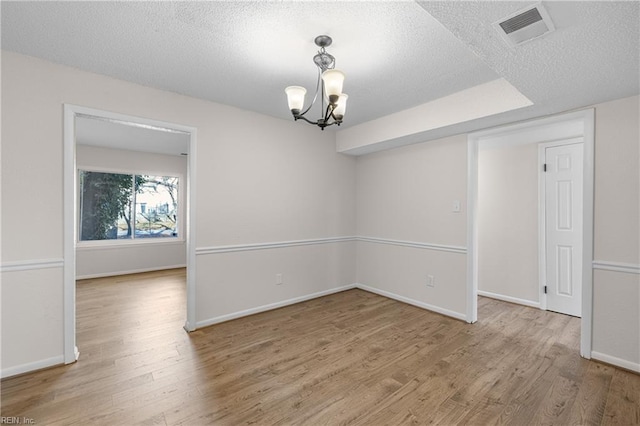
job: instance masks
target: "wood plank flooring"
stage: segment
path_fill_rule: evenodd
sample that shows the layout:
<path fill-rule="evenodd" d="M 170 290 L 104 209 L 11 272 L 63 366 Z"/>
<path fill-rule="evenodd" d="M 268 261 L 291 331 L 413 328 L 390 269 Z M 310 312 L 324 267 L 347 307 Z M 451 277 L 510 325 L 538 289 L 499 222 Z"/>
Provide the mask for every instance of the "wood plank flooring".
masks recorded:
<path fill-rule="evenodd" d="M 485 298 L 479 300 L 479 322 L 472 325 L 356 289 L 209 327 L 189 334 L 182 329 L 185 316 L 185 270 L 175 270 L 77 282 L 77 341 L 81 354 L 79 362 L 1 381 L 1 416 L 27 417 L 42 425 L 240 425 L 322 425 L 345 424 L 361 425 L 438 424 L 445 425 L 534 424 L 557 425 L 640 425 L 640 375 L 579 358 L 579 319 Z"/>

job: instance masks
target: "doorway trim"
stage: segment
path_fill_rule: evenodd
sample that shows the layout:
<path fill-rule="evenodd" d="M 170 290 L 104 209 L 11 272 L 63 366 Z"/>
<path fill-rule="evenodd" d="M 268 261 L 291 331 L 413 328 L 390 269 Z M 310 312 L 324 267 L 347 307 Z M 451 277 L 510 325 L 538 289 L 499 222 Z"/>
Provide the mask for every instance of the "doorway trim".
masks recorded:
<path fill-rule="evenodd" d="M 467 190 L 468 207 L 467 224 L 467 307 L 466 311 L 467 321 L 471 323 L 477 321 L 478 271 L 478 225 L 477 218 L 478 196 L 478 152 L 480 144 L 497 146 L 524 143 L 543 143 L 578 138 L 582 138 L 584 142 L 584 152 L 583 169 L 584 173 L 583 200 L 583 251 L 582 268 L 583 272 L 582 295 L 582 311 L 580 345 L 580 355 L 590 360 L 592 343 L 593 287 L 593 212 L 594 176 L 595 110 L 591 109 L 568 113 L 499 127 L 468 134 L 468 157 Z"/>
<path fill-rule="evenodd" d="M 185 330 L 194 331 L 196 322 L 195 298 L 196 257 L 195 252 L 196 220 L 195 209 L 196 193 L 196 151 L 197 131 L 195 127 L 144 118 L 70 104 L 64 104 L 63 116 L 64 120 L 63 135 L 63 163 L 64 167 L 63 180 L 63 236 L 64 258 L 63 315 L 64 345 L 64 364 L 74 363 L 78 358 L 79 353 L 76 343 L 76 262 L 75 253 L 77 237 L 76 198 L 76 142 L 75 121 L 78 116 L 86 116 L 122 122 L 126 124 L 158 129 L 186 132 L 190 134 L 187 173 L 186 237 L 187 277 L 187 298 Z"/>

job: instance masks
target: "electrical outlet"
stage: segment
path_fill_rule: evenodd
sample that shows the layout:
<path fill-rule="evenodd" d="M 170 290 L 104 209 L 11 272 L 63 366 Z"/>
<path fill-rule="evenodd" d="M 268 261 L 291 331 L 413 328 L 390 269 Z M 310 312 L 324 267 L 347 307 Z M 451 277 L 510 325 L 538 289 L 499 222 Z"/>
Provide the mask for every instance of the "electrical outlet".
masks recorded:
<path fill-rule="evenodd" d="M 276 273 L 276 285 L 282 285 L 283 283 L 283 277 L 282 273 L 278 273 L 277 275 Z"/>
<path fill-rule="evenodd" d="M 434 276 L 432 275 L 427 275 L 427 279 L 426 284 L 428 287 L 434 287 Z"/>

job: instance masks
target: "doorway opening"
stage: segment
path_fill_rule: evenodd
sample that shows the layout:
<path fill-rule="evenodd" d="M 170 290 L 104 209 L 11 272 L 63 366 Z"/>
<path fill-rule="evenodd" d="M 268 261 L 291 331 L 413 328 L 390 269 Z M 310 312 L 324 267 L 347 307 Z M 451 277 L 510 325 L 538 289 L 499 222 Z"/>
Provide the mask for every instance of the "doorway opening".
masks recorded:
<path fill-rule="evenodd" d="M 555 289 L 560 288 L 560 293 L 574 293 L 579 290 L 574 284 L 580 284 L 580 293 L 576 299 L 581 315 L 580 354 L 586 358 L 591 358 L 593 223 L 593 189 L 594 111 L 591 109 L 487 130 L 470 134 L 468 138 L 468 199 L 467 314 L 468 322 L 475 322 L 477 318 L 477 296 L 483 293 L 478 289 L 479 257 L 483 249 L 479 242 L 480 229 L 479 214 L 479 151 L 494 148 L 530 145 L 535 159 L 535 150 L 540 150 L 546 155 L 546 149 L 556 146 L 567 146 L 579 144 L 583 148 L 582 157 L 573 159 L 581 163 L 582 174 L 579 184 L 571 189 L 579 191 L 582 198 L 582 208 L 568 219 L 566 215 L 571 211 L 571 206 L 561 205 L 563 226 L 580 227 L 581 237 L 576 244 L 579 249 L 572 252 L 573 256 L 580 256 L 580 262 L 573 262 L 577 268 L 571 269 L 571 248 L 564 242 L 551 240 L 545 236 L 546 222 L 554 218 L 545 218 L 545 211 L 550 210 L 542 203 L 538 203 L 538 210 L 532 213 L 539 222 L 535 252 L 540 259 L 545 259 L 550 247 L 545 248 L 547 241 L 555 243 L 553 256 L 562 262 L 530 262 L 529 266 L 537 284 L 537 294 L 529 289 L 529 297 L 506 300 L 548 310 L 548 298 L 544 291 L 548 269 L 557 266 L 554 273 L 561 272 L 561 282 L 553 284 Z M 539 194 L 528 194 L 537 197 L 544 195 L 542 186 L 546 179 L 538 178 Z M 559 185 L 562 191 L 567 191 L 566 182 Z M 506 253 L 504 260 L 508 262 L 512 254 Z M 506 247 L 507 250 L 517 250 L 517 247 Z M 533 268 L 537 263 L 538 271 Z"/>
<path fill-rule="evenodd" d="M 187 126 L 66 104 L 64 108 L 64 356 L 66 364 L 77 361 L 79 353 L 76 343 L 76 279 L 130 272 L 142 272 L 156 268 L 153 263 L 131 263 L 116 272 L 103 264 L 95 269 L 89 268 L 78 273 L 77 250 L 80 244 L 84 250 L 81 265 L 94 264 L 86 258 L 92 250 L 108 248 L 113 253 L 142 249 L 166 251 L 159 246 L 165 246 L 178 253 L 181 265 L 172 265 L 170 260 L 163 261 L 165 267 L 186 265 L 186 319 L 184 327 L 188 332 L 195 329 L 195 202 L 196 129 Z M 127 206 L 118 216 L 121 220 L 104 226 L 88 220 L 80 236 L 79 214 L 91 212 L 90 202 L 80 206 L 79 181 L 89 178 L 112 180 L 122 187 L 120 192 L 130 197 L 118 207 Z M 153 160 L 172 158 L 179 160 L 155 166 Z M 143 169 L 133 170 L 133 164 L 139 165 L 142 157 Z M 124 260 L 114 258 L 112 263 L 117 265 Z M 175 254 L 167 253 L 167 259 L 176 258 Z"/>

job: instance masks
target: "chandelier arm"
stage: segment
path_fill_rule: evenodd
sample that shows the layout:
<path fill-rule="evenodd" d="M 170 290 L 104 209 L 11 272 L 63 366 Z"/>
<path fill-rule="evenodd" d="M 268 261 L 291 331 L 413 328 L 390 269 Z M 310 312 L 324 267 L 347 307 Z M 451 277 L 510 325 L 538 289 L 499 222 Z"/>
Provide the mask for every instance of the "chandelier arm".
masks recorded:
<path fill-rule="evenodd" d="M 332 109 L 331 104 L 328 104 L 324 115 L 324 121 L 326 124 L 331 116 L 335 121 L 335 117 L 333 117 L 333 108 Z"/>
<path fill-rule="evenodd" d="M 340 125 L 340 122 L 337 122 L 333 121 L 335 122 L 326 123 L 322 125 L 322 128 L 328 127 L 334 125 Z"/>
<path fill-rule="evenodd" d="M 343 120 L 339 119 L 334 115 L 335 107 L 330 104 L 329 106 L 328 104 L 327 110 L 328 112 L 326 117 L 325 118 L 325 122 L 328 122 L 331 117 L 334 121 L 330 124 L 336 124 L 340 125 L 342 121 Z"/>
<path fill-rule="evenodd" d="M 301 115 L 296 115 L 298 116 L 294 116 L 296 120 L 301 119 L 305 121 L 310 124 L 314 125 L 318 125 L 318 123 L 316 120 L 315 122 L 310 120 L 305 117 Z"/>
<path fill-rule="evenodd" d="M 315 92 L 314 97 L 312 101 L 308 107 L 300 114 L 298 115 L 302 116 L 306 114 L 312 107 L 315 103 L 317 99 L 318 93 L 320 87 L 321 77 L 321 71 L 318 67 L 318 78 Z"/>
<path fill-rule="evenodd" d="M 321 73 L 320 76 L 320 80 L 321 80 L 320 84 L 321 88 L 320 87 L 321 95 L 320 93 L 321 100 L 321 104 L 320 111 L 321 113 L 324 109 L 324 104 L 325 98 L 324 94 L 325 90 L 325 85 L 323 80 L 322 82 Z"/>

